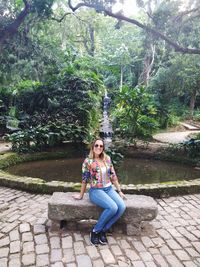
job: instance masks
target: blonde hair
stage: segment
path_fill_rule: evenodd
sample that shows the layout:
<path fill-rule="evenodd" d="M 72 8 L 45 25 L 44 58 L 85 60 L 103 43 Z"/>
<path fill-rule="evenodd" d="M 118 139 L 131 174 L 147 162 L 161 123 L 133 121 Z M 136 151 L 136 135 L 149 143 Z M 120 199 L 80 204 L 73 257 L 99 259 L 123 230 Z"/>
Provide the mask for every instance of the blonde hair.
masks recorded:
<path fill-rule="evenodd" d="M 102 141 L 103 145 L 103 150 L 101 154 L 98 156 L 103 160 L 107 159 L 106 158 L 106 153 L 104 152 L 105 146 L 103 139 L 99 138 L 96 138 L 91 144 L 89 155 L 89 158 L 94 159 L 95 157 L 94 152 L 94 148 L 96 141 Z"/>

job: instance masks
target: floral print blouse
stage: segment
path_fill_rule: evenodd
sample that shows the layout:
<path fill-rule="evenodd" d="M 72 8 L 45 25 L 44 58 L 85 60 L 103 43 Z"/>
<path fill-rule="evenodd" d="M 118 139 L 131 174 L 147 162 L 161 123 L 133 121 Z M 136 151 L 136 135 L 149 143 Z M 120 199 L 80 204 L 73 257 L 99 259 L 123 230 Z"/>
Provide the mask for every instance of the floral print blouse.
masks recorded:
<path fill-rule="evenodd" d="M 111 182 L 118 180 L 112 163 L 110 157 L 106 155 L 105 163 L 107 174 L 106 181 L 102 181 L 102 177 L 101 168 L 96 160 L 88 157 L 84 160 L 82 167 L 82 182 L 85 183 L 90 183 L 91 188 L 92 187 L 99 188 L 103 188 L 105 185 L 105 183 L 108 184 Z"/>

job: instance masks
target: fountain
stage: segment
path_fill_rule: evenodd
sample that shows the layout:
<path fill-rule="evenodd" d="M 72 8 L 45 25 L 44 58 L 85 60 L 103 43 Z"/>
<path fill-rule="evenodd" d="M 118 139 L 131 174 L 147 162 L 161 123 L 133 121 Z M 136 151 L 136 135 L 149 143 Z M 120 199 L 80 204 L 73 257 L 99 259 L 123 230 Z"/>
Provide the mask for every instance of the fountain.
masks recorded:
<path fill-rule="evenodd" d="M 111 146 L 112 140 L 113 131 L 112 126 L 109 119 L 108 112 L 110 105 L 110 101 L 111 101 L 107 94 L 107 90 L 103 99 L 103 116 L 100 129 L 100 137 L 104 139 L 104 141 L 106 149 Z"/>

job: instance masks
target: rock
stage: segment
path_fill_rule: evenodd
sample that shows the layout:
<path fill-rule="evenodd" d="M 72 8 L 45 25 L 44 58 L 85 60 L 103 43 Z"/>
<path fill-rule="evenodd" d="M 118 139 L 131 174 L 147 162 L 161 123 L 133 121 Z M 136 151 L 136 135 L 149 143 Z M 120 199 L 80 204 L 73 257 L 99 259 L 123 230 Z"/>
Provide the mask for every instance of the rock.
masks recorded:
<path fill-rule="evenodd" d="M 9 209 L 9 204 L 7 203 L 0 203 L 0 212 L 1 212 L 5 210 Z"/>
<path fill-rule="evenodd" d="M 55 226 L 59 227 L 59 222 L 63 220 L 76 223 L 78 221 L 86 219 L 98 219 L 102 209 L 90 202 L 87 192 L 84 196 L 84 199 L 80 200 L 76 200 L 72 197 L 73 193 L 71 192 L 64 193 L 62 192 L 55 192 L 49 201 L 48 206 L 48 216 L 53 222 L 53 227 L 55 231 Z M 127 228 L 127 234 L 134 235 L 132 234 L 140 233 L 140 226 L 141 222 L 146 221 L 150 221 L 154 219 L 157 215 L 158 211 L 157 204 L 153 198 L 148 196 L 140 195 L 136 195 L 126 194 L 127 199 L 125 201 L 126 206 L 126 210 L 122 217 L 120 218 L 119 223 L 124 223 Z"/>

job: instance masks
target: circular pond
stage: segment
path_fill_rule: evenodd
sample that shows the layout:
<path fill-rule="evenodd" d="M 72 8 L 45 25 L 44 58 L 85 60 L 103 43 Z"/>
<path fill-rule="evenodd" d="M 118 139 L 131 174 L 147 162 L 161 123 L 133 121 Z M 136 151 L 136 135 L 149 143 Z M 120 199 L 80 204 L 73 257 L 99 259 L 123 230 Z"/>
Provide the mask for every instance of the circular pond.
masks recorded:
<path fill-rule="evenodd" d="M 146 159 L 138 159 L 128 158 L 123 161 L 119 167 L 117 172 L 118 176 L 123 184 L 145 184 L 165 182 L 181 180 L 189 180 L 194 179 L 200 177 L 200 170 L 197 170 L 193 167 L 187 166 L 175 163 L 163 161 Z M 70 159 L 47 160 L 28 162 L 16 165 L 8 168 L 7 171 L 12 174 L 21 176 L 25 176 L 41 178 L 47 181 L 56 181 L 54 180 L 69 182 L 81 182 L 81 166 L 84 158 L 72 158 Z"/>

